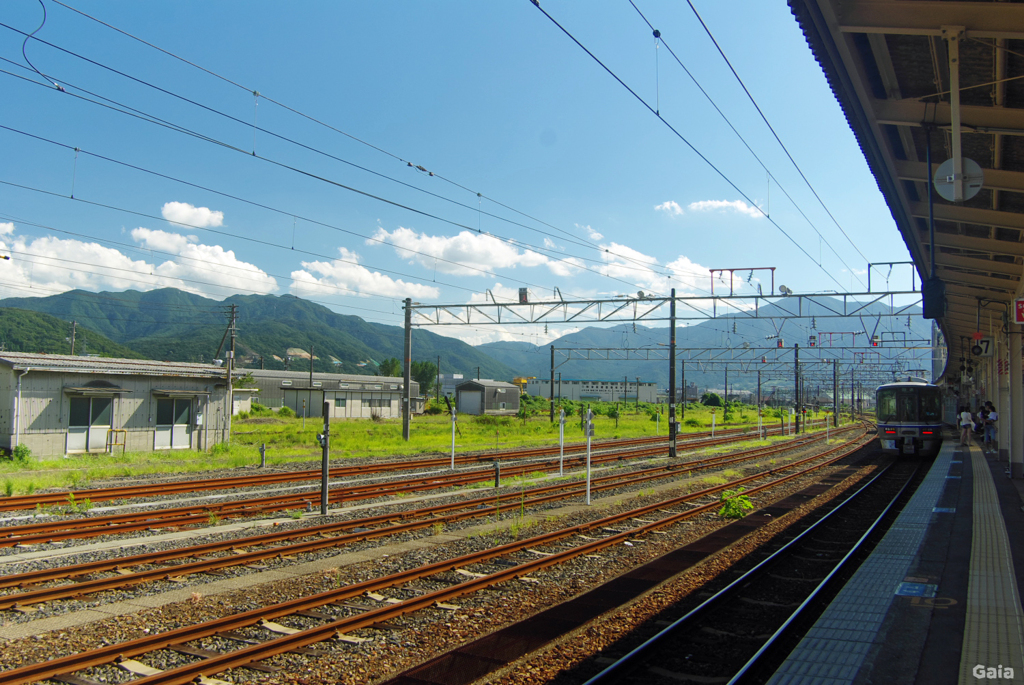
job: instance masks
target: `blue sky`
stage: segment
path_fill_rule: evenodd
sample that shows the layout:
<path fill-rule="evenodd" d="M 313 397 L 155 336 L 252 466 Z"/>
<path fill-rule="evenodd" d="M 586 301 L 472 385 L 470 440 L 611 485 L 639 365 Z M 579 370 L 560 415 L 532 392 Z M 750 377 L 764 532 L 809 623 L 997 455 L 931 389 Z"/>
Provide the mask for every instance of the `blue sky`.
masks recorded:
<path fill-rule="evenodd" d="M 660 46 L 629 0 L 585 3 L 547 0 L 541 5 L 722 172 L 716 172 L 528 0 L 497 2 L 118 2 L 70 0 L 65 3 L 236 83 L 226 82 L 48 0 L 46 23 L 24 47 L 34 72 L 22 55 L 23 40 L 43 21 L 40 0 L 9 0 L 0 5 L 3 109 L 0 141 L 0 255 L 0 297 L 45 296 L 73 288 L 98 291 L 176 287 L 219 299 L 237 293 L 294 294 L 373 321 L 400 325 L 405 296 L 425 304 L 482 301 L 486 290 L 509 300 L 524 286 L 535 300 L 550 297 L 556 286 L 565 296 L 602 297 L 635 292 L 705 294 L 711 286 L 709 268 L 777 266 L 776 281 L 798 292 L 862 291 L 868 262 L 908 260 L 907 251 L 833 95 L 784 2 L 693 2 L 763 111 L 852 244 L 813 196 L 751 104 L 686 3 L 633 0 L 665 40 Z M 542 343 L 570 329 L 437 329 L 475 343 L 505 338 Z M 754 158 L 670 55 L 670 46 L 768 168 Z M 78 96 L 130 108 L 205 137 L 189 135 L 86 102 Z M 750 293 L 761 273 L 737 275 L 736 288 Z M 909 287 L 909 269 L 903 266 L 890 277 L 893 288 Z M 889 273 L 884 268 L 872 276 L 876 289 Z"/>

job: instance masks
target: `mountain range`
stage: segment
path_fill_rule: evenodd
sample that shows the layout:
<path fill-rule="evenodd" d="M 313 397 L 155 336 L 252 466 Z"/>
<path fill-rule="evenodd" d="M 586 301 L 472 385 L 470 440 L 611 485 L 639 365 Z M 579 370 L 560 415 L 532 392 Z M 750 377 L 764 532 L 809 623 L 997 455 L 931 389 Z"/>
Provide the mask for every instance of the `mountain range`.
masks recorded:
<path fill-rule="evenodd" d="M 308 369 L 311 349 L 315 371 L 373 375 L 377 364 L 388 357 L 403 358 L 403 328 L 368 322 L 357 316 L 338 314 L 324 306 L 289 295 L 236 295 L 220 302 L 171 288 L 143 292 L 134 291 L 94 293 L 76 290 L 49 297 L 0 299 L 0 346 L 17 351 L 69 353 L 72 321 L 76 322 L 76 352 L 175 361 L 210 361 L 226 350 L 231 308 L 236 307 L 235 347 L 238 367 Z M 519 342 L 496 342 L 475 346 L 419 328 L 413 330 L 413 360 L 436 362 L 440 356 L 442 373 L 458 373 L 485 378 L 509 380 L 516 376 L 547 378 L 550 373 L 551 348 L 607 348 L 607 361 L 566 360 L 565 351 L 556 355 L 557 372 L 564 379 L 636 379 L 655 382 L 663 388 L 668 386 L 667 327 L 621 324 L 609 327 L 589 326 L 542 345 Z M 887 339 L 928 340 L 931 324 L 913 309 L 894 319 L 887 305 L 876 303 L 863 308 L 858 317 L 829 318 L 826 305 L 805 300 L 799 318 L 784 321 L 767 317 L 789 313 L 779 304 L 761 304 L 758 319 L 743 315 L 726 316 L 676 328 L 681 360 L 689 357 L 685 349 L 771 347 L 781 338 L 787 348 L 798 342 L 805 348 L 811 335 L 818 336 L 822 343 L 868 345 L 866 335 L 876 333 Z M 702 387 L 723 388 L 723 371 L 709 371 L 696 362 L 687 362 L 686 381 Z M 662 361 L 621 360 L 623 349 L 658 348 Z M 729 387 L 749 389 L 756 384 L 756 375 L 735 373 Z M 852 351 L 841 357 L 850 361 Z"/>

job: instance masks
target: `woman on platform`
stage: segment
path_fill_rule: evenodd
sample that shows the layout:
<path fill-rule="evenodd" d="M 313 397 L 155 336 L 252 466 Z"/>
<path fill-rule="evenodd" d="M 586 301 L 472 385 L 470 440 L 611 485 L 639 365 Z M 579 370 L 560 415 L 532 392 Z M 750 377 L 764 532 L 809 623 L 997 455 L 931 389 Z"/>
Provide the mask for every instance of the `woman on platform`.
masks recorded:
<path fill-rule="evenodd" d="M 974 427 L 973 419 L 968 406 L 961 406 L 959 412 L 959 424 L 961 431 L 960 446 L 969 446 L 971 432 Z"/>

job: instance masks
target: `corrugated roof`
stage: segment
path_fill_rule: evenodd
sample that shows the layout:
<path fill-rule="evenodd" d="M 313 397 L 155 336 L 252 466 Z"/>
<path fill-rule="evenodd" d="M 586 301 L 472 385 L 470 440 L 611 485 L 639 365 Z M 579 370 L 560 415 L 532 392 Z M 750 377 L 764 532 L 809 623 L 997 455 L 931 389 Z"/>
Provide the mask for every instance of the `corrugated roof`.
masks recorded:
<path fill-rule="evenodd" d="M 16 370 L 24 370 L 30 368 L 34 370 L 73 373 L 185 377 L 202 378 L 225 378 L 226 369 L 209 364 L 114 358 L 82 357 L 78 356 L 9 352 L 0 352 L 0 364 L 4 364 Z"/>
<path fill-rule="evenodd" d="M 518 389 L 519 386 L 510 383 L 488 379 L 482 379 L 478 380 L 474 379 L 472 380 L 468 380 L 455 386 L 458 388 L 464 385 L 473 384 L 479 385 L 485 387 L 510 388 Z"/>

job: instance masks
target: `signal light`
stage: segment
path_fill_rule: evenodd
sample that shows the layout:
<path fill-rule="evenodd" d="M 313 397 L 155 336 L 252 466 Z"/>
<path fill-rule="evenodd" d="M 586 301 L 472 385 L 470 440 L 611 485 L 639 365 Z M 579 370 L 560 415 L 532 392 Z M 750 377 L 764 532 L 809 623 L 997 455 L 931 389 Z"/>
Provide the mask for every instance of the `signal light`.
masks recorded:
<path fill-rule="evenodd" d="M 815 347 L 818 339 L 817 335 L 813 335 L 809 336 L 808 341 L 809 347 Z"/>
<path fill-rule="evenodd" d="M 777 348 L 782 348 L 784 347 L 784 343 L 783 339 L 779 338 L 778 340 L 777 338 Z"/>
<path fill-rule="evenodd" d="M 879 347 L 881 342 L 879 336 L 873 336 L 871 340 L 872 346 L 875 347 Z"/>

